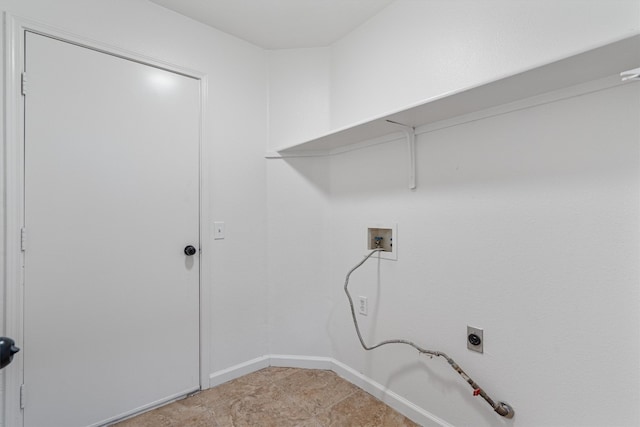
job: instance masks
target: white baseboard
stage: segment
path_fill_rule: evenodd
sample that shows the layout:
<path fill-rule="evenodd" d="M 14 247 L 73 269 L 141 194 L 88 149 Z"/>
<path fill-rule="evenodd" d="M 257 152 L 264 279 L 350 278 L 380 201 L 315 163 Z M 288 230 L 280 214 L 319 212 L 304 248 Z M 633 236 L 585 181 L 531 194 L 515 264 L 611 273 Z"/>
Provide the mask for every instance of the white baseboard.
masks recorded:
<path fill-rule="evenodd" d="M 452 425 L 416 405 L 377 382 L 341 362 L 329 357 L 322 357 L 287 355 L 266 355 L 211 374 L 210 379 L 210 388 L 270 366 L 312 369 L 331 370 L 339 376 L 384 402 L 398 412 L 424 427 L 453 427 Z"/>
<path fill-rule="evenodd" d="M 301 356 L 283 355 L 270 355 L 271 366 L 282 367 L 286 367 L 308 369 L 333 370 L 333 359 L 328 357 Z"/>
<path fill-rule="evenodd" d="M 210 374 L 209 379 L 209 388 L 214 387 L 240 377 L 270 366 L 270 356 L 267 355 L 257 358 Z"/>
<path fill-rule="evenodd" d="M 425 427 L 455 427 L 397 394 L 381 384 L 364 375 L 339 361 L 332 359 L 332 369 L 336 374 L 372 395 L 411 420 Z"/>

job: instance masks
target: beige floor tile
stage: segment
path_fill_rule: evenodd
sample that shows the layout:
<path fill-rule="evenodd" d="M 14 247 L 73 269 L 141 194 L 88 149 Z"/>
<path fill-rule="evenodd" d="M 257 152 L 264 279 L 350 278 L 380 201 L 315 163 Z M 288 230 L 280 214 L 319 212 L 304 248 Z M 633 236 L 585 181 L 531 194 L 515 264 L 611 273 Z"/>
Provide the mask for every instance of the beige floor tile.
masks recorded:
<path fill-rule="evenodd" d="M 116 427 L 405 427 L 413 427 L 417 425 L 370 395 L 329 371 L 271 367 L 256 372 L 117 424 Z"/>
<path fill-rule="evenodd" d="M 171 427 L 182 427 L 186 426 L 193 427 L 218 427 L 215 417 L 214 411 L 210 408 L 204 406 L 190 405 L 185 405 L 181 401 L 159 408 L 157 411 L 171 421 Z"/>
<path fill-rule="evenodd" d="M 313 415 L 327 408 L 345 398 L 359 389 L 355 386 L 339 377 L 334 373 L 330 371 L 314 370 L 301 370 L 274 383 L 287 392 L 296 403 Z"/>
<path fill-rule="evenodd" d="M 189 398 L 191 404 L 201 406 L 212 406 L 245 396 L 252 396 L 263 384 L 255 384 L 248 382 L 241 381 L 238 379 L 201 392 Z"/>
<path fill-rule="evenodd" d="M 256 391 L 263 386 L 285 378 L 299 370 L 291 368 L 269 367 L 261 370 L 201 392 L 189 398 L 187 405 L 206 406 L 214 406 L 229 400 L 233 400 L 241 397 L 254 395 Z"/>
<path fill-rule="evenodd" d="M 294 426 L 297 427 L 324 427 L 316 418 L 312 418 L 307 420 L 301 424 Z"/>
<path fill-rule="evenodd" d="M 259 389 L 257 393 L 231 400 L 213 407 L 217 423 L 221 427 L 253 427 L 257 426 L 272 427 L 301 426 L 311 418 L 310 414 L 290 400 L 286 393 L 280 388 L 271 383 Z"/>
<path fill-rule="evenodd" d="M 218 427 L 213 411 L 209 408 L 198 406 L 188 406 L 184 405 L 180 402 L 175 402 L 170 404 L 115 425 L 114 427 L 183 427 L 187 426 L 192 427 Z"/>
<path fill-rule="evenodd" d="M 418 425 L 409 420 L 366 392 L 359 390 L 316 416 L 316 417 L 324 427 L 342 427 L 347 426 L 370 427 L 413 427 Z"/>
<path fill-rule="evenodd" d="M 274 383 L 293 374 L 297 373 L 300 369 L 281 367 L 269 367 L 239 378 L 238 377 L 238 381 L 256 384 L 263 385 Z"/>
<path fill-rule="evenodd" d="M 172 423 L 170 418 L 167 418 L 163 415 L 154 410 L 154 411 L 147 412 L 114 425 L 114 427 L 171 427 Z"/>

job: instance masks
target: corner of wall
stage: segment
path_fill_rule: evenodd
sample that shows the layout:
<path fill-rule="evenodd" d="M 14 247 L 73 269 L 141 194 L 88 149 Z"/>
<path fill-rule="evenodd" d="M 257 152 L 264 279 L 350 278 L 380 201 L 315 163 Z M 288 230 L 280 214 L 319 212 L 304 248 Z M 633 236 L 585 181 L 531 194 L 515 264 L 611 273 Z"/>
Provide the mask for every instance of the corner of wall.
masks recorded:
<path fill-rule="evenodd" d="M 329 131 L 329 83 L 330 53 L 329 48 L 309 48 L 307 49 L 289 49 L 269 51 L 268 57 L 269 65 L 269 98 L 268 102 L 269 120 L 269 135 L 268 150 L 275 150 L 289 146 Z"/>

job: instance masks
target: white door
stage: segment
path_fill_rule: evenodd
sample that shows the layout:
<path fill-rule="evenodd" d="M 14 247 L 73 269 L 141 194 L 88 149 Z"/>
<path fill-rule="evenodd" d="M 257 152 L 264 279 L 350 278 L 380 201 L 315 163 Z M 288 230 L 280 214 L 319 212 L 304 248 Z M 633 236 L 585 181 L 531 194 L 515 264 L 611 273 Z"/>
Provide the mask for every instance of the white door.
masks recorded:
<path fill-rule="evenodd" d="M 187 244 L 199 248 L 199 80 L 33 33 L 26 33 L 25 66 L 27 81 L 25 100 L 25 218 L 26 236 L 25 268 L 24 371 L 25 394 L 24 425 L 28 427 L 66 427 L 98 425 L 145 407 L 199 389 L 199 258 L 184 254 Z"/>

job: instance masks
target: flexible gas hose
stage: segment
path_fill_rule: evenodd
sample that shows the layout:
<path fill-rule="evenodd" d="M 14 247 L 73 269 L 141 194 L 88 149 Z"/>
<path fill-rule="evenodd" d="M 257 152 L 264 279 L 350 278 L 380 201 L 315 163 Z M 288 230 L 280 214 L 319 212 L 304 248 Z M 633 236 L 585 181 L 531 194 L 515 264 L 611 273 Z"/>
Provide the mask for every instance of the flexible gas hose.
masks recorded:
<path fill-rule="evenodd" d="M 371 346 L 367 346 L 363 339 L 356 317 L 353 301 L 348 289 L 349 278 L 353 272 L 361 266 L 375 253 L 384 249 L 374 249 L 349 271 L 346 276 L 344 286 L 344 290 L 348 299 L 351 311 L 353 321 L 360 344 L 365 350 L 369 351 L 388 344 L 403 344 L 408 345 L 416 349 L 419 353 L 439 357 L 443 357 L 449 364 L 473 389 L 474 396 L 480 395 L 499 415 L 508 418 L 513 418 L 514 414 L 513 408 L 508 404 L 504 402 L 496 402 L 471 378 L 467 375 L 464 371 L 453 359 L 443 352 L 425 349 L 408 340 L 400 339 L 392 339 L 383 341 Z"/>

